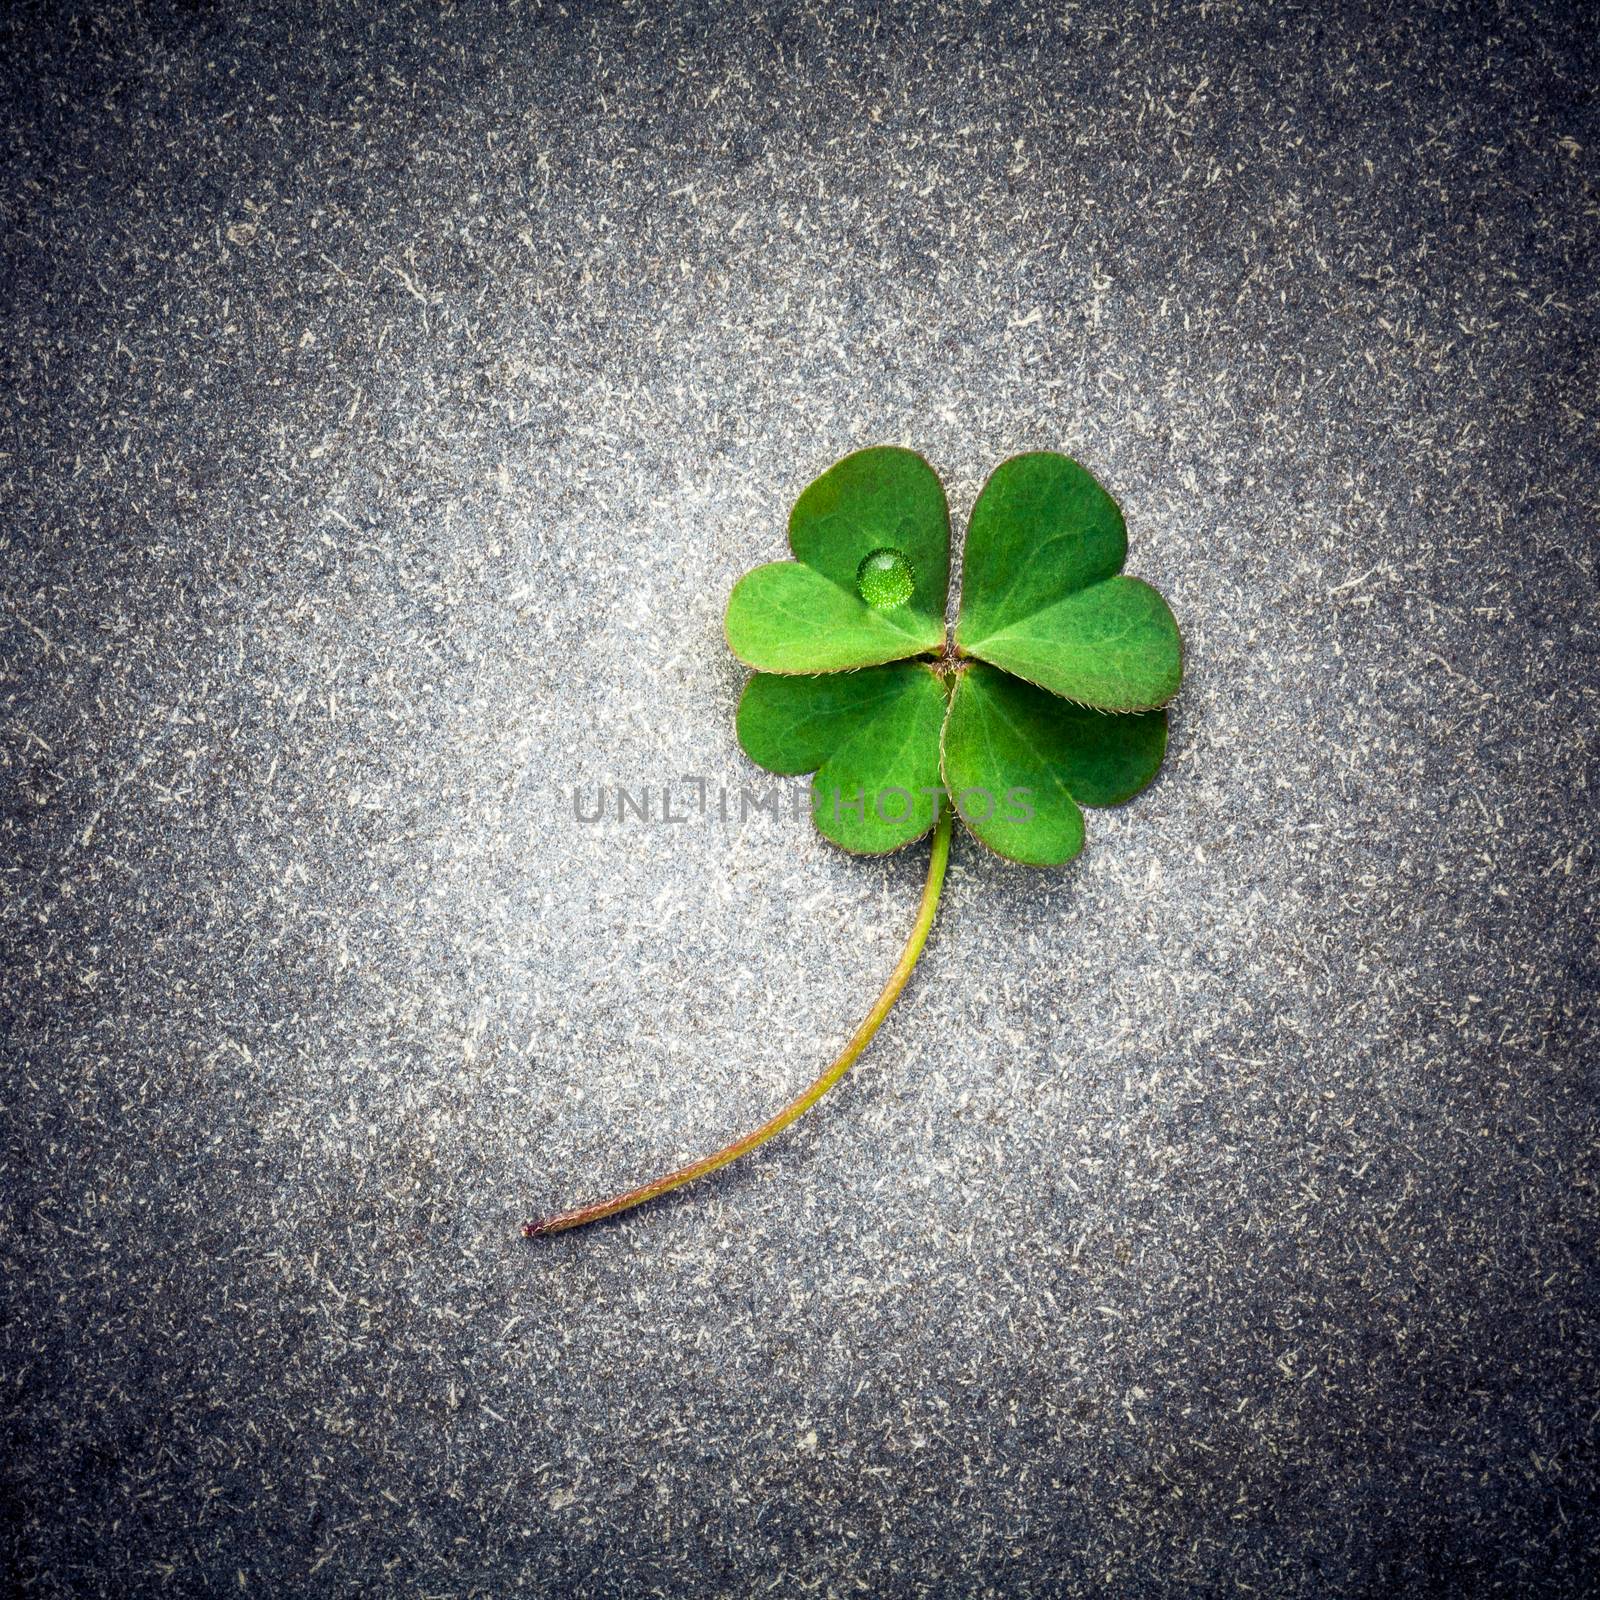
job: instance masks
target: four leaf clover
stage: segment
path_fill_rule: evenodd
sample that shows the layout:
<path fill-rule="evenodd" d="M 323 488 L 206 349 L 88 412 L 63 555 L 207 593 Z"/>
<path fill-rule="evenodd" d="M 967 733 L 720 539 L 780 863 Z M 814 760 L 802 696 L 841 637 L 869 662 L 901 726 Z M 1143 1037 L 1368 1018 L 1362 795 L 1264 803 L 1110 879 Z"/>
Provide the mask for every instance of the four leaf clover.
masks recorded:
<path fill-rule="evenodd" d="M 904 949 L 872 1008 L 823 1072 L 757 1128 L 712 1153 L 628 1190 L 524 1224 L 525 1237 L 545 1238 L 616 1215 L 675 1191 L 749 1154 L 791 1126 L 844 1076 L 892 1009 L 920 956 L 940 902 L 955 807 L 980 840 L 1014 861 L 1046 867 L 1072 859 L 1085 843 L 1081 805 L 1106 806 L 1126 801 L 1151 781 L 1165 752 L 1167 704 L 1180 687 L 1181 643 L 1171 612 L 1153 587 L 1121 574 L 1128 541 L 1118 506 L 1088 471 L 1062 455 L 1044 452 L 1016 456 L 997 468 L 978 497 L 965 542 L 964 592 L 953 641 L 946 642 L 950 515 L 940 481 L 926 461 L 905 448 L 875 447 L 845 457 L 803 491 L 791 514 L 788 541 L 796 559 L 759 566 L 736 584 L 726 614 L 727 641 L 755 673 L 741 697 L 736 726 L 740 745 L 760 765 L 780 774 L 813 773 L 813 816 L 824 835 L 855 852 L 887 852 L 934 832 L 922 901 Z"/>
<path fill-rule="evenodd" d="M 1166 749 L 1168 704 L 1180 687 L 1182 646 L 1174 615 L 1154 587 L 1121 573 L 1128 547 L 1124 520 L 1114 500 L 1085 468 L 1060 453 L 1038 452 L 1011 457 L 992 473 L 973 508 L 964 551 L 963 591 L 952 642 L 946 639 L 950 521 L 944 489 L 926 460 L 907 449 L 873 446 L 842 459 L 804 490 L 790 514 L 789 543 L 795 559 L 757 567 L 734 586 L 725 629 L 733 653 L 755 670 L 736 715 L 739 742 L 751 759 L 775 774 L 812 774 L 813 817 L 822 834 L 849 850 L 877 854 L 911 843 L 932 829 L 945 794 L 978 839 L 1004 857 L 1037 867 L 1063 864 L 1084 847 L 1083 806 L 1110 806 L 1128 800 L 1152 781 Z"/>

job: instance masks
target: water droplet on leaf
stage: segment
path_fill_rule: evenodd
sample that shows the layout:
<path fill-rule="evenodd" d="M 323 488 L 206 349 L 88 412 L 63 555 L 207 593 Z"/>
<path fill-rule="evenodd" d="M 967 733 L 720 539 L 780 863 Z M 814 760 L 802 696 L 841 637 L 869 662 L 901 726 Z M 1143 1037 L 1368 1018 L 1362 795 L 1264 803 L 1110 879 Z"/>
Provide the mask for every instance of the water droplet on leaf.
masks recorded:
<path fill-rule="evenodd" d="M 885 547 L 873 551 L 863 558 L 857 570 L 857 587 L 862 599 L 876 610 L 889 610 L 903 605 L 911 598 L 914 588 L 914 577 L 910 563 L 902 552 L 896 549 Z"/>

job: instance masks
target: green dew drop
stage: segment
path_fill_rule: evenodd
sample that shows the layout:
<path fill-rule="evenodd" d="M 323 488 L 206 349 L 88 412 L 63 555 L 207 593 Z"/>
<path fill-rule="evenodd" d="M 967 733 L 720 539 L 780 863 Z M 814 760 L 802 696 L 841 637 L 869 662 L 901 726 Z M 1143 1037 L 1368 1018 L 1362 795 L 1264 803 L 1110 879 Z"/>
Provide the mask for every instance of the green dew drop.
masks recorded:
<path fill-rule="evenodd" d="M 870 552 L 859 564 L 856 575 L 858 591 L 862 599 L 875 610 L 886 611 L 904 605 L 912 596 L 914 589 L 914 576 L 910 563 L 902 552 L 894 548 L 884 547 Z"/>

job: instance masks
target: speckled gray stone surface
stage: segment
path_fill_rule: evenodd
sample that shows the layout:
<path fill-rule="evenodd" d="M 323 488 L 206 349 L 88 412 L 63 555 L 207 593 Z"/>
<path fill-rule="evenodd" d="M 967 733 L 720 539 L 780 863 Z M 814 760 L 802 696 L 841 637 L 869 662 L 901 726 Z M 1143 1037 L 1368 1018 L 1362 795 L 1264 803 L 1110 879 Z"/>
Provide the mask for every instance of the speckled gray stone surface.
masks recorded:
<path fill-rule="evenodd" d="M 4 30 L 0 654 L 6 1563 L 41 1595 L 1112 1596 L 1580 1595 L 1596 1541 L 1596 707 L 1596 30 L 1578 7 L 1183 8 L 673 9 L 583 7 L 10 11 Z M 521 1219 L 645 1177 L 754 1123 L 819 1068 L 876 992 L 913 914 L 925 853 L 853 861 L 794 820 L 579 823 L 573 788 L 750 781 L 730 728 L 741 676 L 719 637 L 730 582 L 782 550 L 786 507 L 812 474 L 874 440 L 920 447 L 946 477 L 959 528 L 988 469 L 1029 446 L 1080 455 L 1124 503 L 1137 571 L 1170 596 L 1191 646 L 1169 768 L 1136 806 L 1096 816 L 1080 863 L 1036 876 L 958 840 L 942 917 L 911 989 L 861 1067 L 781 1148 L 626 1222 L 530 1247 Z"/>

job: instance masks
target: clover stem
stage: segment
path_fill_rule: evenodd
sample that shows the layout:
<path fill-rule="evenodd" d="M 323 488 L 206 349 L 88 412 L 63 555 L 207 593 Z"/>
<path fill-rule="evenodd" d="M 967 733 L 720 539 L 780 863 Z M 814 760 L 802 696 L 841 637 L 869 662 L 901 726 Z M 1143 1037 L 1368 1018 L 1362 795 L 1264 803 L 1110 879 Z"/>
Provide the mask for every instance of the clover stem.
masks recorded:
<path fill-rule="evenodd" d="M 807 1088 L 762 1125 L 714 1153 L 641 1186 L 600 1201 L 524 1224 L 523 1235 L 529 1239 L 547 1236 L 608 1217 L 651 1200 L 716 1171 L 762 1145 L 793 1123 L 835 1086 L 862 1053 L 899 997 L 925 945 L 940 899 L 948 856 L 953 814 L 949 798 L 942 798 L 934 832 L 928 873 L 919 909 L 906 945 L 879 996 L 835 1061 Z"/>

